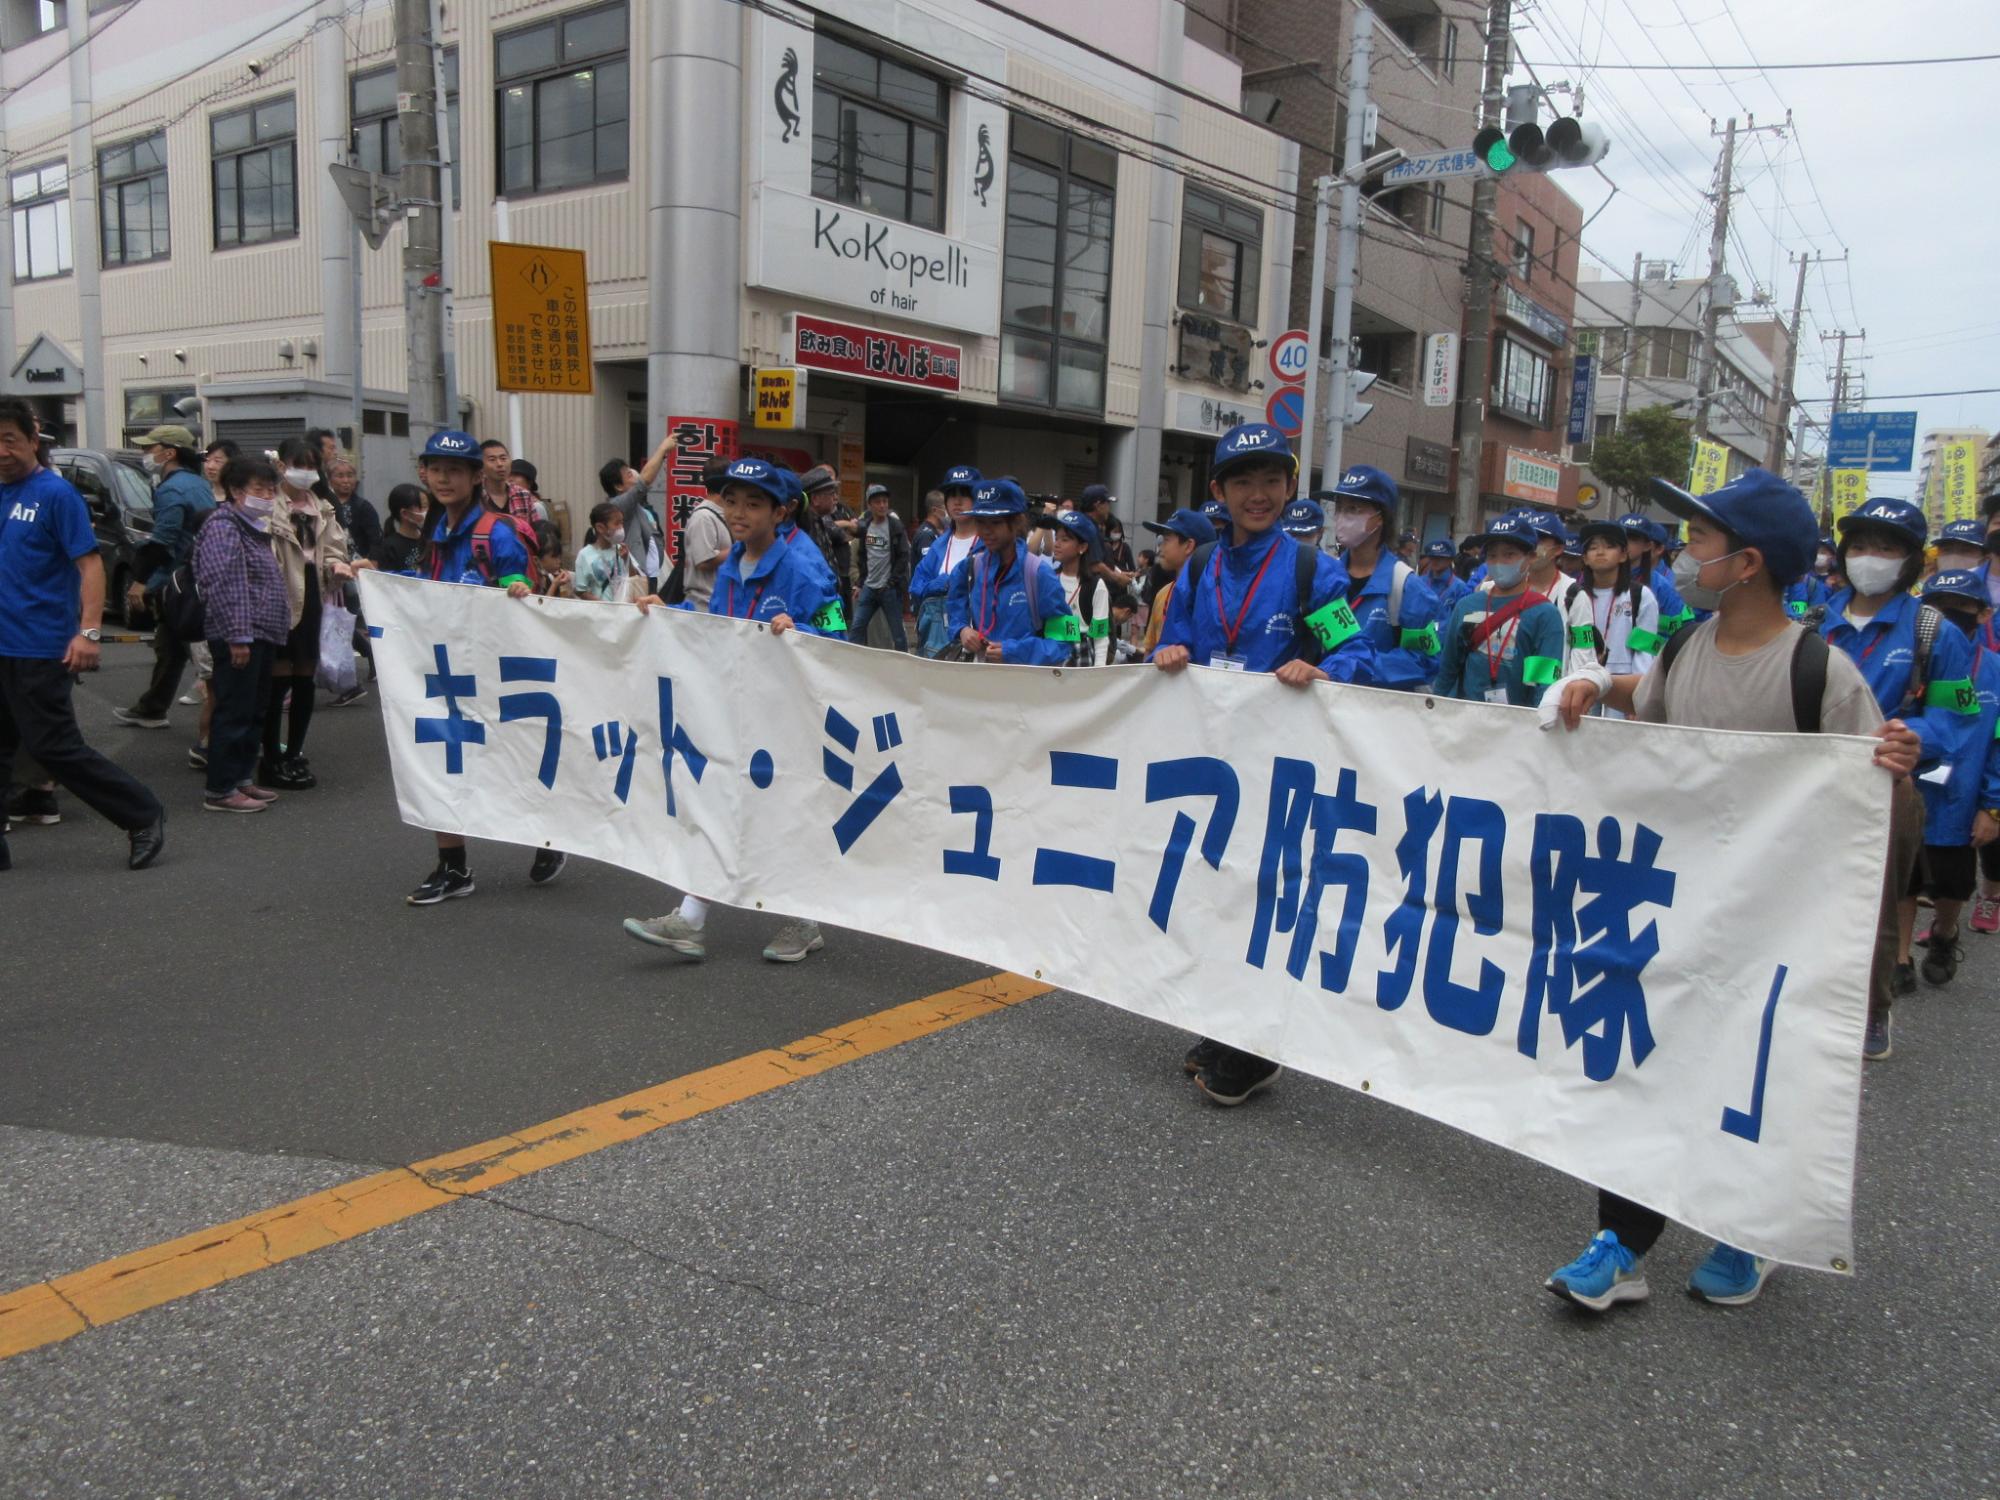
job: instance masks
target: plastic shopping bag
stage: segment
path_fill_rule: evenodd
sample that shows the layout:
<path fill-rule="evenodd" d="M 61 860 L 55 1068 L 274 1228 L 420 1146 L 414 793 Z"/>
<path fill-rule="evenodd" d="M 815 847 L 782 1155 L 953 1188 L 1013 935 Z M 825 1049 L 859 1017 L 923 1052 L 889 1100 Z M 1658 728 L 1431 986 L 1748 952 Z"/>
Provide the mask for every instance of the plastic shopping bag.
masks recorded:
<path fill-rule="evenodd" d="M 320 629 L 320 651 L 315 680 L 320 688 L 337 695 L 350 691 L 359 684 L 359 665 L 352 643 L 357 621 L 354 613 L 342 605 L 330 603 L 323 607 Z"/>

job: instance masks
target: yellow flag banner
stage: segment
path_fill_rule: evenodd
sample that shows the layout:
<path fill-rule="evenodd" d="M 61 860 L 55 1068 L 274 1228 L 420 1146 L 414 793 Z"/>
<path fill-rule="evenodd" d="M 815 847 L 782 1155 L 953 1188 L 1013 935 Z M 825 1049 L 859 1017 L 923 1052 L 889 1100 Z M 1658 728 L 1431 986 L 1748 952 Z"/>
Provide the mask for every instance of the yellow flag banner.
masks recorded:
<path fill-rule="evenodd" d="M 1831 506 L 1833 518 L 1837 522 L 1860 508 L 1867 498 L 1868 471 L 1861 469 L 1836 468 L 1830 471 L 1831 481 Z"/>
<path fill-rule="evenodd" d="M 1946 523 L 1976 518 L 1977 512 L 1978 447 L 1974 442 L 1957 441 L 1944 445 L 1941 457 L 1944 519 Z"/>
<path fill-rule="evenodd" d="M 1721 488 L 1728 480 L 1727 448 L 1722 444 L 1703 440 L 1695 440 L 1689 490 L 1693 495 L 1702 496 Z"/>

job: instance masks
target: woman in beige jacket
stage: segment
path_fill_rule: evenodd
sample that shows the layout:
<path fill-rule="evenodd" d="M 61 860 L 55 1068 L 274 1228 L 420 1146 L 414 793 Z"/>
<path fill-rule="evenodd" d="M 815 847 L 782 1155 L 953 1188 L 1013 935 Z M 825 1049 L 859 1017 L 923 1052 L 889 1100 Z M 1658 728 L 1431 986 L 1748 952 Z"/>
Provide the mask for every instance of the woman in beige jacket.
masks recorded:
<path fill-rule="evenodd" d="M 350 562 L 350 542 L 330 502 L 313 490 L 319 479 L 316 454 L 303 438 L 285 439 L 278 453 L 281 478 L 279 503 L 270 526 L 270 543 L 285 584 L 292 626 L 287 643 L 277 651 L 263 731 L 263 752 L 256 780 L 280 791 L 309 789 L 317 784 L 302 749 L 314 709 L 323 601 L 354 575 Z"/>

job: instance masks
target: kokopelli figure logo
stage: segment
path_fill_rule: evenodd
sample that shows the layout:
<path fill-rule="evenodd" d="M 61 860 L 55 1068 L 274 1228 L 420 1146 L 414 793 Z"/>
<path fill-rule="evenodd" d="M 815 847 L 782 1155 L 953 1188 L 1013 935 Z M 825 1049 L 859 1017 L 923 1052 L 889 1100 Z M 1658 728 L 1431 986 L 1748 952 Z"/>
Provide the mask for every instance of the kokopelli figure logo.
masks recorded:
<path fill-rule="evenodd" d="M 780 75 L 774 91 L 774 105 L 784 128 L 780 143 L 788 143 L 798 132 L 801 119 L 797 85 L 799 62 L 795 49 L 787 48 L 783 54 Z"/>
<path fill-rule="evenodd" d="M 981 124 L 977 132 L 977 154 L 974 171 L 973 188 L 980 205 L 985 207 L 987 203 L 987 193 L 994 180 L 996 167 L 990 148 L 989 126 Z"/>

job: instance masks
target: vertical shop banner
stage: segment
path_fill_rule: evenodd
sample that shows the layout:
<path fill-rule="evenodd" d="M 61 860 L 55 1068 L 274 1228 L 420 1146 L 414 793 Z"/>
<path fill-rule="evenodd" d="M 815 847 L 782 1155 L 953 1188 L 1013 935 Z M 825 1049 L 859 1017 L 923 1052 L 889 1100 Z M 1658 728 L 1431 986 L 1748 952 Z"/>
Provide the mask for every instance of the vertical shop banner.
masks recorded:
<path fill-rule="evenodd" d="M 1724 444 L 1703 440 L 1695 440 L 1689 487 L 1689 492 L 1696 496 L 1702 496 L 1721 488 L 1728 481 L 1728 450 Z"/>
<path fill-rule="evenodd" d="M 1979 446 L 1971 441 L 1955 441 L 1944 445 L 1941 457 L 1941 471 L 1944 523 L 1977 518 L 1978 510 L 1978 482 Z"/>
<path fill-rule="evenodd" d="M 1592 432 L 1594 415 L 1596 356 L 1588 354 L 1577 354 L 1574 361 L 1566 437 L 1567 442 L 1573 445 L 1589 441 Z"/>
<path fill-rule="evenodd" d="M 1601 719 L 1549 733 L 1532 711 L 1329 684 L 1298 691 L 1261 676 L 1196 667 L 1180 674 L 937 663 L 713 615 L 533 597 L 366 573 L 360 586 L 375 642 L 383 720 L 402 817 L 420 827 L 565 850 L 728 904 L 863 930 L 1037 977 L 1174 1027 L 1214 1037 L 1442 1122 L 1637 1200 L 1740 1247 L 1825 1270 L 1848 1271 L 1862 1039 L 1888 823 L 1888 784 L 1865 737 L 1725 732 Z M 1812 873 L 1809 892 L 1771 880 L 1775 852 Z M 1328 1140 L 1326 1169 L 1336 1184 L 1351 1142 Z M 1187 1040 L 1162 1031 L 1159 1066 Z"/>
<path fill-rule="evenodd" d="M 669 563 L 679 558 L 679 536 L 692 509 L 707 492 L 703 479 L 705 468 L 714 460 L 730 461 L 739 456 L 739 423 L 733 420 L 676 415 L 668 419 L 668 433 L 676 442 L 666 464 L 666 555 Z"/>
<path fill-rule="evenodd" d="M 1835 523 L 1859 509 L 1866 502 L 1869 474 L 1865 469 L 1835 468 L 1830 471 L 1831 497 L 1831 513 Z"/>
<path fill-rule="evenodd" d="M 1441 332 L 1429 335 L 1424 344 L 1424 404 L 1428 407 L 1450 407 L 1456 400 L 1459 358 L 1459 334 L 1452 332 Z"/>
<path fill-rule="evenodd" d="M 836 465 L 840 480 L 839 489 L 841 503 L 857 516 L 863 514 L 866 477 L 865 440 L 860 435 L 842 434 L 838 440 Z"/>

